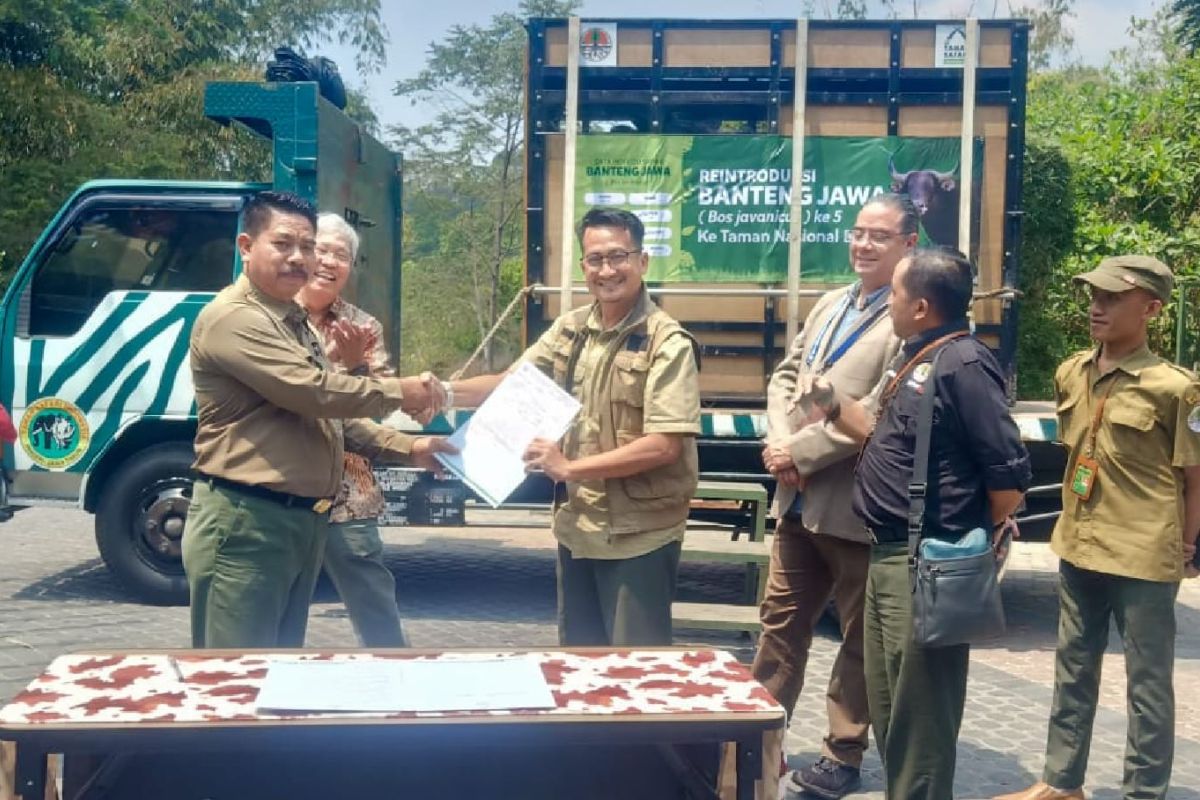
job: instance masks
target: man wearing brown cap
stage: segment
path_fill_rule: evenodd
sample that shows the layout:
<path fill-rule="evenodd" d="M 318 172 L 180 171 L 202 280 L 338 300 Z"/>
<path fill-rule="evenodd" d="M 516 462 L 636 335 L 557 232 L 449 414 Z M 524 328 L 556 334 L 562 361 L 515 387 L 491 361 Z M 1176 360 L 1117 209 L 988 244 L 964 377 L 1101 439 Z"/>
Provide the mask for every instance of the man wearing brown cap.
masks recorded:
<path fill-rule="evenodd" d="M 1082 797 L 1101 670 L 1111 617 L 1123 639 L 1127 676 L 1128 731 L 1122 797 L 1144 800 L 1167 797 L 1173 758 L 1174 732 L 1173 662 L 1176 631 L 1174 605 L 1180 579 L 1198 575 L 1191 563 L 1200 524 L 1200 385 L 1193 374 L 1152 354 L 1147 346 L 1147 324 L 1170 298 L 1174 277 L 1162 262 L 1146 256 L 1106 257 L 1094 270 L 1076 277 L 1091 289 L 1090 332 L 1098 347 L 1071 356 L 1055 372 L 1059 440 L 1070 450 L 1063 485 L 1063 510 L 1052 535 L 1052 548 L 1060 558 L 1060 610 L 1055 682 L 1042 782 L 994 800 L 1053 800 Z"/>

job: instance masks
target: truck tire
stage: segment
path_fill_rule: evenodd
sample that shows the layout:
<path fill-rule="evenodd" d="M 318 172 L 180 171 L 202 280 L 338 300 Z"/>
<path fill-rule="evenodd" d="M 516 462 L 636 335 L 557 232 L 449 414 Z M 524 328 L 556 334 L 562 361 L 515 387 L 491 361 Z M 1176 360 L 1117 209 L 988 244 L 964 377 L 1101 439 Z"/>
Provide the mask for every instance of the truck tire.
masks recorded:
<path fill-rule="evenodd" d="M 101 489 L 96 516 L 96 538 L 101 557 L 121 585 L 146 602 L 162 605 L 187 605 L 189 597 L 181 556 L 182 533 L 191 497 L 193 450 L 188 442 L 170 442 L 153 446 L 132 455 L 124 461 Z"/>

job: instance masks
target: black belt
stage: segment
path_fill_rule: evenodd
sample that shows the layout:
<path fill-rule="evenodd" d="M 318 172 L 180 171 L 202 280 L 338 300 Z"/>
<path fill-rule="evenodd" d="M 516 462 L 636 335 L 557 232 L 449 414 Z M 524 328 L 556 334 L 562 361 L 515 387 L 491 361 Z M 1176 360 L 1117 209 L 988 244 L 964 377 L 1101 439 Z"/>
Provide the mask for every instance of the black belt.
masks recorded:
<path fill-rule="evenodd" d="M 326 498 L 305 497 L 254 485 L 250 485 L 215 476 L 198 473 L 199 480 L 212 486 L 224 488 L 254 497 L 268 500 L 290 508 L 299 508 L 319 514 L 328 513 L 333 504 L 333 500 Z"/>

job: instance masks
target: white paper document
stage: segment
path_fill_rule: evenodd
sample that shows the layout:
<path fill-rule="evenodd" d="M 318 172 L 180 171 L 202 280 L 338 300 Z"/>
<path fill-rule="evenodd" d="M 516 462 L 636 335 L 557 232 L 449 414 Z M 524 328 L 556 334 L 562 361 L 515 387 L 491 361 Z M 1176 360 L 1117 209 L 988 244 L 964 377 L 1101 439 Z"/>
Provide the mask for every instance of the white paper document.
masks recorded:
<path fill-rule="evenodd" d="M 558 440 L 563 436 L 580 408 L 580 403 L 530 363 L 523 363 L 503 380 L 467 422 L 448 439 L 460 451 L 456 454 L 436 453 L 439 461 L 493 507 L 499 507 L 524 480 L 525 474 L 522 455 L 535 438 Z"/>
<path fill-rule="evenodd" d="M 399 712 L 476 711 L 555 708 L 556 704 L 537 661 L 527 656 L 503 658 L 425 660 L 389 659 L 346 661 L 320 661 L 272 660 L 256 703 L 258 712 L 283 711 L 336 712 Z"/>

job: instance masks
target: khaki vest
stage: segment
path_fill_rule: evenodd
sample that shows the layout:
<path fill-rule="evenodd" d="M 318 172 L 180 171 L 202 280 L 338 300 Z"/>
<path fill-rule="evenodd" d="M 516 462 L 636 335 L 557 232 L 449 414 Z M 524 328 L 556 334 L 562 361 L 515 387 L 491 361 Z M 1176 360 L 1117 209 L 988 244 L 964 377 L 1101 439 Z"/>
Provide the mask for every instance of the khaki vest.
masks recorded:
<path fill-rule="evenodd" d="M 692 336 L 644 295 L 641 303 L 619 332 L 592 380 L 592 394 L 582 398 L 584 415 L 599 409 L 599 424 L 595 435 L 589 435 L 580 424 L 573 425 L 564 441 L 564 454 L 570 459 L 613 450 L 643 435 L 643 402 L 649 368 L 658 347 L 671 336 L 684 335 L 697 347 Z M 594 516 L 599 507 L 607 505 L 611 534 L 626 534 L 665 529 L 685 521 L 698 480 L 698 454 L 694 436 L 684 440 L 681 458 L 670 464 L 624 478 L 568 483 L 565 505 L 557 513 Z M 573 374 L 588 337 L 589 306 L 568 313 L 554 346 L 554 381 L 569 391 L 568 374 L 576 385 L 580 376 Z"/>

